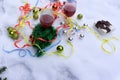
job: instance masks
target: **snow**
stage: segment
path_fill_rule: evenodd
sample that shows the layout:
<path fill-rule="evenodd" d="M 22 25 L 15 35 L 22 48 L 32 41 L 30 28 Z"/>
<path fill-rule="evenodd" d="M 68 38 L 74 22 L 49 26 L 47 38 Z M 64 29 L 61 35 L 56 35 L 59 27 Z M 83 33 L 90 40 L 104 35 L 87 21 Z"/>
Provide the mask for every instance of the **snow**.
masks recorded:
<path fill-rule="evenodd" d="M 88 31 L 84 31 L 85 38 L 81 40 L 79 39 L 74 38 L 73 43 L 75 50 L 74 54 L 68 59 L 65 59 L 59 56 L 55 55 L 49 56 L 45 55 L 45 56 L 39 58 L 31 57 L 28 55 L 24 57 L 19 57 L 18 52 L 16 52 L 9 54 L 6 53 L 2 50 L 3 46 L 8 50 L 11 50 L 15 48 L 13 44 L 14 41 L 8 37 L 8 34 L 6 28 L 9 26 L 13 26 L 17 23 L 17 19 L 20 14 L 18 7 L 24 4 L 21 0 L 0 0 L 0 67 L 5 66 L 9 67 L 8 68 L 6 72 L 0 76 L 4 77 L 8 77 L 8 80 L 120 80 L 120 67 L 119 69 L 120 63 L 120 42 L 118 41 L 112 41 L 115 45 L 117 49 L 117 51 L 116 52 L 112 54 L 108 54 L 104 53 L 100 47 L 101 43 L 93 34 Z M 82 13 L 84 16 L 82 20 L 78 21 L 80 25 L 84 24 L 84 23 L 89 25 L 89 26 L 93 28 L 94 27 L 94 23 L 98 21 L 99 20 L 107 20 L 111 22 L 112 24 L 116 29 L 113 33 L 110 34 L 110 36 L 115 35 L 118 39 L 120 36 L 119 32 L 120 28 L 119 26 L 120 22 L 120 19 L 119 21 L 120 15 L 120 0 L 77 0 L 77 11 L 73 18 L 76 18 L 77 13 Z M 59 44 L 63 44 L 65 49 L 65 53 L 70 53 L 70 46 L 69 46 L 63 41 Z M 48 0 L 40 0 L 38 6 L 43 6 L 49 2 Z M 28 0 L 29 4 L 30 3 L 33 7 L 36 1 L 36 0 Z M 55 47 L 49 51 L 47 52 L 53 51 L 57 48 Z"/>

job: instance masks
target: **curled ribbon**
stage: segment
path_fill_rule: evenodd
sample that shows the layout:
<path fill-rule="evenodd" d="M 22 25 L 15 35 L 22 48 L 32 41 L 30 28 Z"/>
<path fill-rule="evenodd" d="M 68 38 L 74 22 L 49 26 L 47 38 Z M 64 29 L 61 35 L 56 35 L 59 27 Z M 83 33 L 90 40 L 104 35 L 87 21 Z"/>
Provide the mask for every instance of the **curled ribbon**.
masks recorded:
<path fill-rule="evenodd" d="M 116 51 L 116 47 L 115 46 L 111 41 L 112 40 L 117 40 L 118 42 L 118 39 L 117 38 L 113 36 L 107 39 L 102 39 L 104 38 L 100 37 L 100 35 L 91 28 L 85 25 L 81 27 L 84 28 L 88 28 L 89 31 L 94 34 L 97 38 L 98 39 L 101 41 L 102 41 L 101 47 L 104 52 L 108 54 L 111 54 Z M 107 44 L 109 44 L 110 45 L 112 50 L 111 51 L 106 49 L 105 46 Z"/>
<path fill-rule="evenodd" d="M 33 28 L 31 25 L 29 21 L 26 21 L 31 18 L 33 18 L 31 16 L 27 17 L 25 16 L 21 16 L 19 19 L 19 21 L 17 25 L 15 25 L 15 29 L 16 27 L 18 31 L 20 28 L 21 27 L 25 27 L 26 23 L 28 25 L 30 29 L 34 29 Z"/>
<path fill-rule="evenodd" d="M 21 47 L 18 46 L 18 43 L 22 40 L 17 40 L 14 42 L 14 46 L 18 48 L 24 48 L 28 46 L 32 46 L 32 44 L 25 44 Z"/>
<path fill-rule="evenodd" d="M 61 10 L 62 10 L 62 6 L 65 5 L 59 1 L 57 1 L 51 6 L 55 6 L 56 9 L 54 10 L 57 11 L 57 12 Z"/>
<path fill-rule="evenodd" d="M 70 29 L 68 30 L 67 34 L 68 36 L 73 29 L 73 25 L 74 26 L 72 18 L 67 18 L 67 23 Z"/>
<path fill-rule="evenodd" d="M 40 57 L 38 55 L 41 55 L 41 54 L 43 55 L 47 53 L 43 49 L 41 49 L 41 47 L 38 44 L 34 44 L 39 49 L 38 52 L 36 52 L 36 56 Z M 40 53 L 42 53 L 40 54 Z"/>
<path fill-rule="evenodd" d="M 25 57 L 27 54 L 28 53 L 31 57 L 35 57 L 36 56 L 32 54 L 30 50 L 26 49 L 18 48 L 20 49 L 14 49 L 10 51 L 4 49 L 4 48 L 3 46 L 3 51 L 9 54 L 14 52 L 18 51 L 19 56 L 21 57 Z"/>
<path fill-rule="evenodd" d="M 30 12 L 31 8 L 30 9 L 30 4 L 26 3 L 25 5 L 20 7 L 19 9 L 22 13 L 23 12 L 24 15 L 28 14 Z"/>
<path fill-rule="evenodd" d="M 102 50 L 107 53 L 110 54 L 114 53 L 116 50 L 116 49 L 115 45 L 111 42 L 109 41 L 114 40 L 118 41 L 119 40 L 115 37 L 111 37 L 107 39 L 103 39 L 103 41 L 101 45 Z M 111 46 L 112 51 L 108 50 L 104 47 L 107 43 L 108 44 Z"/>
<path fill-rule="evenodd" d="M 29 43 L 28 40 L 23 32 L 21 30 L 20 34 L 21 32 L 21 36 L 22 36 L 25 43 Z"/>

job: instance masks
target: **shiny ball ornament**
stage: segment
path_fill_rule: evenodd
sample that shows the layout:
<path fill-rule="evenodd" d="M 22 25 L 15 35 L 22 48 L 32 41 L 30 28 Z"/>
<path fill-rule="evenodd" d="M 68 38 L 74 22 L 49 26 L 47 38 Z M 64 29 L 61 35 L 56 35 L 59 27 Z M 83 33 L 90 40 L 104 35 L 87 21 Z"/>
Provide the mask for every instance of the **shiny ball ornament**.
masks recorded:
<path fill-rule="evenodd" d="M 85 35 L 81 34 L 79 36 L 80 39 L 84 38 L 84 36 Z"/>
<path fill-rule="evenodd" d="M 13 34 L 12 37 L 14 39 L 18 39 L 19 37 L 19 35 L 17 34 Z"/>
<path fill-rule="evenodd" d="M 41 9 L 37 8 L 34 8 L 33 13 L 33 19 L 36 20 L 39 18 L 39 13 Z"/>
<path fill-rule="evenodd" d="M 63 52 L 64 50 L 63 46 L 62 45 L 58 45 L 60 46 L 57 46 L 57 51 L 59 52 Z"/>
<path fill-rule="evenodd" d="M 33 17 L 34 20 L 36 20 L 40 17 L 39 16 L 38 14 L 34 14 Z"/>
<path fill-rule="evenodd" d="M 18 39 L 19 38 L 19 34 L 18 34 L 17 30 L 12 27 L 8 27 L 7 30 L 9 34 L 9 36 L 13 39 Z"/>
<path fill-rule="evenodd" d="M 77 27 L 75 26 L 73 26 L 73 29 L 77 30 Z"/>
<path fill-rule="evenodd" d="M 12 30 L 9 34 L 13 35 L 14 33 Z"/>
<path fill-rule="evenodd" d="M 53 4 L 52 9 L 54 11 L 58 9 L 58 6 L 55 4 Z"/>
<path fill-rule="evenodd" d="M 9 34 L 9 36 L 13 39 L 18 39 L 19 38 L 19 34 L 11 32 L 13 33 Z"/>
<path fill-rule="evenodd" d="M 83 15 L 82 14 L 78 14 L 77 17 L 77 19 L 81 20 L 83 17 Z"/>
<path fill-rule="evenodd" d="M 14 28 L 12 27 L 8 27 L 7 30 L 9 32 L 13 31 Z"/>
<path fill-rule="evenodd" d="M 63 30 L 63 34 L 66 34 L 67 32 L 67 30 Z"/>
<path fill-rule="evenodd" d="M 75 30 L 72 30 L 70 33 L 70 35 L 75 35 L 76 34 Z"/>
<path fill-rule="evenodd" d="M 42 10 L 36 7 L 35 9 L 34 7 L 33 14 L 37 14 Z"/>
<path fill-rule="evenodd" d="M 66 3 L 64 0 L 63 4 L 65 5 Z"/>
<path fill-rule="evenodd" d="M 74 39 L 72 37 L 68 37 L 68 40 L 71 41 Z"/>
<path fill-rule="evenodd" d="M 64 20 L 63 22 L 60 22 L 60 25 L 64 25 L 65 24 Z"/>

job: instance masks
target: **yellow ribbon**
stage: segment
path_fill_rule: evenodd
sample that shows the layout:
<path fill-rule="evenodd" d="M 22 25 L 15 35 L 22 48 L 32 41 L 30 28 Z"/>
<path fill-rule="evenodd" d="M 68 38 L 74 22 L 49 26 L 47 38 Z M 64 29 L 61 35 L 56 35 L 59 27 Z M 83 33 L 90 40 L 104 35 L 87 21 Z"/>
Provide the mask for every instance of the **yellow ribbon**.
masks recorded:
<path fill-rule="evenodd" d="M 23 16 L 21 20 L 20 19 L 20 23 L 16 30 L 18 30 L 22 27 L 23 29 L 26 25 L 25 21 L 31 19 L 33 17 L 31 16 L 27 16 L 29 17 Z M 22 37 L 25 42 L 25 43 L 29 43 L 29 42 L 25 35 L 21 30 L 20 33 Z"/>
<path fill-rule="evenodd" d="M 110 54 L 111 54 L 116 51 L 116 49 L 115 45 L 111 42 L 109 41 L 114 40 L 119 40 L 117 38 L 113 36 L 107 39 L 103 39 L 100 35 L 91 28 L 85 25 L 81 27 L 88 28 L 89 31 L 93 34 L 101 41 L 102 41 L 101 47 L 104 52 Z M 111 51 L 106 49 L 104 46 L 107 44 L 109 44 L 110 45 L 112 50 Z"/>
<path fill-rule="evenodd" d="M 110 54 L 114 53 L 116 50 L 116 49 L 115 45 L 111 42 L 109 41 L 114 40 L 118 41 L 119 40 L 115 37 L 111 37 L 107 39 L 103 39 L 103 41 L 101 45 L 102 50 L 107 53 Z M 108 50 L 104 47 L 107 43 L 108 44 L 111 46 L 112 50 L 113 51 Z"/>
<path fill-rule="evenodd" d="M 39 48 L 39 49 L 42 53 L 46 54 L 46 52 L 42 50 L 40 46 L 38 44 L 34 44 L 35 46 Z"/>
<path fill-rule="evenodd" d="M 74 25 L 73 20 L 72 18 L 68 18 L 67 16 L 66 22 L 68 25 L 70 29 L 67 31 L 67 35 L 70 35 L 70 33 L 73 29 Z"/>
<path fill-rule="evenodd" d="M 29 43 L 29 42 L 25 35 L 21 30 L 20 33 L 23 39 L 26 44 Z"/>
<path fill-rule="evenodd" d="M 67 39 L 67 43 L 71 46 L 72 50 L 72 53 L 74 53 L 74 48 L 72 43 L 68 40 Z"/>
<path fill-rule="evenodd" d="M 25 27 L 26 24 L 25 21 L 31 19 L 33 17 L 31 16 L 27 17 L 26 15 L 22 17 L 20 21 L 19 26 L 17 28 L 18 31 L 21 27 Z M 20 17 L 19 18 L 20 20 Z"/>
<path fill-rule="evenodd" d="M 101 36 L 91 28 L 86 25 L 85 25 L 81 27 L 88 28 L 89 31 L 93 34 L 100 40 L 102 41 L 103 40 Z"/>
<path fill-rule="evenodd" d="M 55 52 L 53 52 L 49 55 L 53 55 L 56 54 L 64 58 L 68 58 L 68 56 L 65 56 L 61 51 L 61 53 L 57 51 Z"/>

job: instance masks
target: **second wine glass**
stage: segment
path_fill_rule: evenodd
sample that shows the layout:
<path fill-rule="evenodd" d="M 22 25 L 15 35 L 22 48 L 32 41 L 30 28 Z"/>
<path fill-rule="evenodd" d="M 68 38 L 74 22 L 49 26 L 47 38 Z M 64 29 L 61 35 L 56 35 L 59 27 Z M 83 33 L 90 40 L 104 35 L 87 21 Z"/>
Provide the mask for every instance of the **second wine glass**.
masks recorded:
<path fill-rule="evenodd" d="M 71 17 L 75 14 L 76 10 L 76 1 L 72 0 L 68 0 L 65 4 L 63 8 L 63 10 L 64 14 L 68 17 Z"/>

